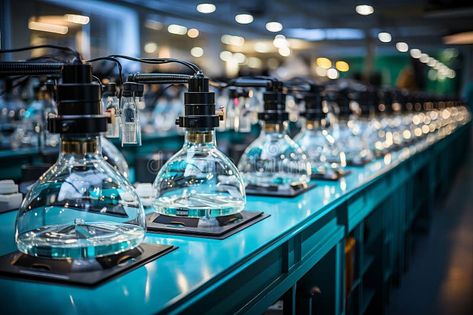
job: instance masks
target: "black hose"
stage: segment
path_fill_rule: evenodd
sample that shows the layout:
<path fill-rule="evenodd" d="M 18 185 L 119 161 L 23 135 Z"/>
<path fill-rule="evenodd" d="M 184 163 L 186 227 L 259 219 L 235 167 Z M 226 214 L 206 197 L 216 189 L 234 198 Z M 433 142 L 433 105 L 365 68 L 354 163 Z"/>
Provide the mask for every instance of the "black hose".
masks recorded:
<path fill-rule="evenodd" d="M 42 75 L 61 74 L 64 63 L 50 63 L 16 62 L 0 62 L 0 75 L 6 76 L 19 75 Z"/>
<path fill-rule="evenodd" d="M 188 80 L 193 76 L 189 75 L 182 74 L 162 73 L 136 73 L 128 76 L 128 81 L 133 82 L 148 84 L 165 84 L 184 83 L 188 83 Z"/>

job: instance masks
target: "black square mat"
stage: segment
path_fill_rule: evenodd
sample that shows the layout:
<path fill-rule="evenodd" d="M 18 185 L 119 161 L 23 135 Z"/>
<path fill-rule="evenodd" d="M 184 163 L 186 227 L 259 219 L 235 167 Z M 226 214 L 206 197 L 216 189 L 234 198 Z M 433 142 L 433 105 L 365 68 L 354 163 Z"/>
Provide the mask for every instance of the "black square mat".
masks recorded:
<path fill-rule="evenodd" d="M 197 218 L 192 218 L 175 216 L 171 216 L 154 213 L 147 217 L 147 228 L 148 232 L 155 232 L 169 234 L 178 234 L 205 238 L 220 239 L 224 239 L 270 216 L 260 211 L 245 211 L 235 214 L 216 218 L 218 225 L 209 227 L 198 227 L 199 219 Z"/>
<path fill-rule="evenodd" d="M 358 162 L 348 161 L 347 164 L 349 166 L 357 167 L 361 167 L 364 166 L 372 161 L 373 160 L 363 160 L 365 161 Z"/>
<path fill-rule="evenodd" d="M 276 185 L 272 186 L 267 186 L 265 187 L 253 185 L 248 185 L 245 190 L 247 195 L 265 196 L 276 197 L 292 198 L 297 196 L 316 187 L 316 183 L 310 183 L 306 185 L 292 186 L 286 189 L 282 189 Z"/>
<path fill-rule="evenodd" d="M 174 246 L 149 244 L 142 243 L 140 246 L 122 253 L 114 255 L 85 260 L 57 259 L 35 257 L 16 251 L 0 257 L 0 275 L 12 278 L 17 278 L 28 280 L 59 283 L 90 287 L 94 287 L 107 281 L 144 265 L 178 248 Z"/>
<path fill-rule="evenodd" d="M 319 180 L 336 181 L 343 177 L 348 175 L 352 173 L 351 172 L 350 170 L 341 170 L 332 176 L 327 176 L 326 174 L 322 174 L 318 173 L 312 174 L 311 179 Z"/>

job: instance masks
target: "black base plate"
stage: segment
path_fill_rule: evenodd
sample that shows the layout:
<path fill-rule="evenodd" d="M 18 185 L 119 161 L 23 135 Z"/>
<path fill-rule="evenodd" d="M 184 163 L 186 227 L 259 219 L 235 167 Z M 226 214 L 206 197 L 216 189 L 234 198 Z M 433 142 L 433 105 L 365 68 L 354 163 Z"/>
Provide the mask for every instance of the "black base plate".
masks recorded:
<path fill-rule="evenodd" d="M 350 170 L 341 170 L 332 176 L 328 176 L 325 174 L 318 173 L 312 174 L 311 179 L 318 180 L 336 181 L 343 177 L 348 175 L 352 173 L 351 172 Z"/>
<path fill-rule="evenodd" d="M 295 197 L 299 195 L 316 187 L 316 183 L 310 183 L 303 186 L 296 187 L 292 187 L 288 189 L 281 189 L 277 186 L 265 187 L 256 186 L 252 185 L 248 185 L 245 190 L 247 195 L 265 196 L 290 198 Z"/>
<path fill-rule="evenodd" d="M 176 246 L 148 244 L 143 243 L 138 247 L 119 254 L 87 260 L 74 260 L 43 258 L 27 255 L 17 251 L 0 257 L 0 275 L 14 278 L 67 284 L 90 287 L 94 287 L 120 275 L 133 270 L 172 251 L 177 248 Z"/>
<path fill-rule="evenodd" d="M 357 162 L 349 161 L 347 163 L 348 166 L 358 167 L 361 167 L 366 165 L 372 161 L 373 160 L 365 160 L 361 162 Z"/>
<path fill-rule="evenodd" d="M 215 218 L 218 222 L 219 226 L 203 227 L 198 226 L 199 218 L 178 217 L 165 215 L 154 213 L 147 217 L 147 231 L 168 234 L 178 234 L 204 238 L 219 239 L 224 239 L 260 221 L 270 216 L 260 211 L 245 211 L 245 210 L 237 214 Z"/>

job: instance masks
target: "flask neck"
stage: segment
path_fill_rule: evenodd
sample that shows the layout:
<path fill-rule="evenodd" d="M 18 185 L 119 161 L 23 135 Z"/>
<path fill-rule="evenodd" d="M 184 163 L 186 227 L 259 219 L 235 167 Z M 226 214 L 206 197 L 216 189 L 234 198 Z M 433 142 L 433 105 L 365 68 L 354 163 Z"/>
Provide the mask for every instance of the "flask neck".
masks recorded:
<path fill-rule="evenodd" d="M 95 156 L 103 154 L 102 153 L 100 138 L 97 136 L 62 136 L 60 144 L 60 157 L 70 156 L 83 157 L 95 155 Z"/>
<path fill-rule="evenodd" d="M 187 129 L 185 132 L 185 145 L 198 145 L 215 146 L 216 144 L 216 139 L 215 130 L 199 130 Z"/>
<path fill-rule="evenodd" d="M 286 125 L 283 123 L 269 123 L 263 122 L 262 128 L 262 132 L 268 134 L 275 133 L 282 134 L 286 132 Z"/>
<path fill-rule="evenodd" d="M 306 130 L 312 130 L 319 129 L 321 126 L 321 122 L 318 120 L 306 120 L 304 125 Z"/>

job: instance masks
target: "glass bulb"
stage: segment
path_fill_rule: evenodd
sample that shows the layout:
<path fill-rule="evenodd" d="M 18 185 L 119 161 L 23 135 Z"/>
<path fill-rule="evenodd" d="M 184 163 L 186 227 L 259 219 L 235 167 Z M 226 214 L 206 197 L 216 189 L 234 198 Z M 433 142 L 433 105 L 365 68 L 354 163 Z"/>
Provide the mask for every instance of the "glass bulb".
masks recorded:
<path fill-rule="evenodd" d="M 332 132 L 339 146 L 344 150 L 348 164 L 363 164 L 372 160 L 374 156 L 362 134 L 362 130 L 360 124 L 352 114 L 349 119 L 342 118 L 334 124 Z"/>
<path fill-rule="evenodd" d="M 122 175 L 127 179 L 129 175 L 129 167 L 127 162 L 124 156 L 115 145 L 106 138 L 102 136 L 101 139 L 102 149 L 102 153 L 105 160 L 111 165 Z"/>
<path fill-rule="evenodd" d="M 207 226 L 218 225 L 215 217 L 234 214 L 240 212 L 244 208 L 246 201 L 244 186 L 240 173 L 234 164 L 221 152 L 216 148 L 215 132 L 211 130 L 186 130 L 185 141 L 183 146 L 160 170 L 153 185 L 155 190 L 155 208 L 158 213 L 167 215 L 199 218 L 199 226 Z"/>
<path fill-rule="evenodd" d="M 260 135 L 254 142 L 250 144 L 241 157 L 238 167 L 243 174 L 246 184 L 260 186 L 272 186 L 276 185 L 282 188 L 289 188 L 290 186 L 309 182 L 311 175 L 311 165 L 306 155 L 298 144 L 291 139 L 286 133 L 284 124 L 265 124 Z"/>
<path fill-rule="evenodd" d="M 63 137 L 61 139 L 61 151 L 57 162 L 33 185 L 23 201 L 17 216 L 15 238 L 18 249 L 25 254 L 50 258 L 87 259 L 115 254 L 134 248 L 141 243 L 145 235 L 145 216 L 143 207 L 134 189 L 129 182 L 104 160 L 101 151 L 99 137 Z"/>
<path fill-rule="evenodd" d="M 294 139 L 296 142 L 306 153 L 310 160 L 312 170 L 312 174 L 318 174 L 330 177 L 336 177 L 346 165 L 345 154 L 339 147 L 336 142 L 334 137 L 330 134 L 329 130 L 323 127 L 323 122 L 318 121 L 308 120 L 299 134 Z"/>

